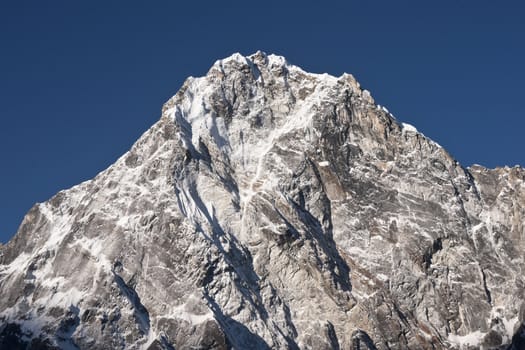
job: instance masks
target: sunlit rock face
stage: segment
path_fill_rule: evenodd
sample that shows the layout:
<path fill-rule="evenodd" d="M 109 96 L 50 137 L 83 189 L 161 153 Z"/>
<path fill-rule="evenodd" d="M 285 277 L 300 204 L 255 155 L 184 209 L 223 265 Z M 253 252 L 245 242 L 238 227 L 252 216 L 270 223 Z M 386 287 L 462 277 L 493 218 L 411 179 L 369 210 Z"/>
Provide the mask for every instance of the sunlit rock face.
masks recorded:
<path fill-rule="evenodd" d="M 0 348 L 81 349 L 492 349 L 523 349 L 525 241 L 525 171 L 521 168 L 463 168 L 445 150 L 411 126 L 397 121 L 385 108 L 379 106 L 351 75 L 334 76 L 307 73 L 280 57 L 259 52 L 247 57 L 237 54 L 215 63 L 204 78 L 188 78 L 178 93 L 164 105 L 161 118 L 116 163 L 91 180 L 64 191 L 29 211 L 14 238 L 0 250 Z"/>

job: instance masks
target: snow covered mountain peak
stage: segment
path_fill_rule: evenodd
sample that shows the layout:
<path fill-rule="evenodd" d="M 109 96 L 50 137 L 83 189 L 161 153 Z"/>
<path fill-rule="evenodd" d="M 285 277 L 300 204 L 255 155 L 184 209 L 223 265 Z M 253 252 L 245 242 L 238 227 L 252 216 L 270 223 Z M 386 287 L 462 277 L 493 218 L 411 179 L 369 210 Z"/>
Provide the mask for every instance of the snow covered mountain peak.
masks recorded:
<path fill-rule="evenodd" d="M 161 118 L 117 162 L 94 178 L 59 194 L 29 210 L 15 238 L 0 250 L 0 348 L 160 349 L 187 348 L 220 349 L 414 349 L 521 348 L 525 307 L 523 301 L 525 174 L 522 168 L 486 169 L 478 166 L 465 170 L 445 150 L 410 126 L 399 122 L 347 73 L 340 77 L 307 73 L 278 56 L 258 52 L 247 57 L 237 54 L 216 62 L 204 77 L 188 78 L 179 91 L 163 106 Z"/>

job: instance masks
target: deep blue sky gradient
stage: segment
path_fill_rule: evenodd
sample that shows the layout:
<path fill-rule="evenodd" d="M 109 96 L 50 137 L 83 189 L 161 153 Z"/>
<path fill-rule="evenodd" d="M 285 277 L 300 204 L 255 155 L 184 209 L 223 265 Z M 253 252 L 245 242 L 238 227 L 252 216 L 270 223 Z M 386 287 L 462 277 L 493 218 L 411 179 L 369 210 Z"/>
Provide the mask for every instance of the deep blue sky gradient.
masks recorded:
<path fill-rule="evenodd" d="M 0 6 L 0 241 L 5 242 L 14 234 L 24 215 L 35 202 L 45 201 L 55 193 L 92 177 L 111 164 L 131 146 L 133 142 L 159 118 L 161 105 L 177 91 L 186 77 L 203 75 L 215 60 L 237 52 L 250 54 L 258 50 L 284 55 L 291 62 L 309 71 L 337 75 L 350 72 L 371 92 L 377 103 L 386 106 L 399 120 L 410 123 L 442 145 L 465 166 L 477 163 L 491 167 L 504 165 L 525 164 L 525 118 L 523 106 L 525 87 L 525 1 L 423 1 L 419 0 L 349 1 L 165 1 L 46 1 L 2 0 Z"/>

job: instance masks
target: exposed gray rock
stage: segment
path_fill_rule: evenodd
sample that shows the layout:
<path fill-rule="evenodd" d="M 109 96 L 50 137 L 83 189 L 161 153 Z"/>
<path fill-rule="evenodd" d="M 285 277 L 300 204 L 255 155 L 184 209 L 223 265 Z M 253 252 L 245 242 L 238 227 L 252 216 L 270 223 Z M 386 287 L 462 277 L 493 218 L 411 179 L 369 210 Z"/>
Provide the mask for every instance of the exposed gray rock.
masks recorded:
<path fill-rule="evenodd" d="M 410 126 L 396 121 L 391 114 L 379 106 L 351 75 L 336 77 L 307 73 L 278 57 L 259 52 L 246 58 L 238 54 L 216 62 L 205 77 L 188 79 L 177 94 L 164 105 L 161 119 L 117 162 L 91 180 L 59 193 L 47 202 L 35 205 L 24 219 L 16 236 L 0 250 L 0 346 L 76 349 L 370 349 L 518 349 L 523 346 L 525 229 L 525 171 L 521 168 L 463 168 L 445 150 Z"/>

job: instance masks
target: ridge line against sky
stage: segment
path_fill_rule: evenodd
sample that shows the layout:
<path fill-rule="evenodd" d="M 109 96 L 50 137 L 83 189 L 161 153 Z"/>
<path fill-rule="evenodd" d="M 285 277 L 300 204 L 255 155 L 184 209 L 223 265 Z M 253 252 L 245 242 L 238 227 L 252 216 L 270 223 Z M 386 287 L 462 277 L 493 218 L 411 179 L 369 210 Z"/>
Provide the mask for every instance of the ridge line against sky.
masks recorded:
<path fill-rule="evenodd" d="M 465 166 L 477 163 L 490 167 L 520 164 L 525 165 L 525 139 L 522 135 L 525 125 L 522 103 L 525 77 L 525 4 L 519 1 L 460 1 L 422 2 L 414 1 L 282 2 L 269 0 L 254 7 L 240 1 L 213 3 L 157 1 L 153 4 L 139 1 L 79 2 L 56 0 L 48 2 L 7 0 L 0 3 L 0 86 L 2 125 L 0 129 L 0 148 L 2 163 L 0 177 L 0 242 L 5 242 L 14 234 L 24 215 L 35 202 L 43 202 L 59 191 L 91 178 L 111 164 L 128 149 L 139 136 L 159 119 L 162 104 L 175 93 L 188 76 L 203 76 L 215 61 L 237 52 L 247 55 L 259 50 L 284 56 L 292 63 L 307 71 L 338 76 L 345 72 L 354 75 L 364 88 L 370 90 L 377 103 L 386 106 L 399 121 L 409 123 L 440 144 Z"/>

